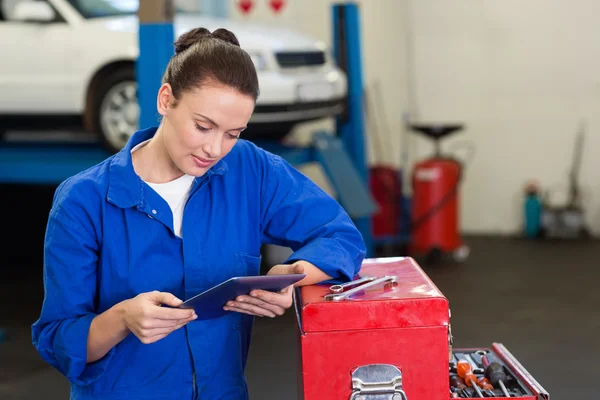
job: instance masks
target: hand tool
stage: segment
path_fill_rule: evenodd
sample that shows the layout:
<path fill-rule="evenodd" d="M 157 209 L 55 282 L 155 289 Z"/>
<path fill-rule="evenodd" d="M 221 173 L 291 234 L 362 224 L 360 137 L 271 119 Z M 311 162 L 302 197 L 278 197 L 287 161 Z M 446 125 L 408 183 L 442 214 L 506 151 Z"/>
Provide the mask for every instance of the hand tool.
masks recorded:
<path fill-rule="evenodd" d="M 479 377 L 477 380 L 478 385 L 483 389 L 486 390 L 492 390 L 494 389 L 494 385 L 493 387 L 490 382 L 487 378 L 483 377 Z"/>
<path fill-rule="evenodd" d="M 360 279 L 351 281 L 343 284 L 337 284 L 330 286 L 330 292 L 335 293 L 341 293 L 351 287 L 375 280 L 378 277 L 368 276 Z"/>
<path fill-rule="evenodd" d="M 462 353 L 456 353 L 456 356 L 458 360 L 464 360 L 468 362 L 471 366 L 472 369 L 474 373 L 478 374 L 482 374 L 484 373 L 484 369 L 479 369 L 473 360 L 468 354 Z"/>
<path fill-rule="evenodd" d="M 482 358 L 486 353 L 482 351 L 477 351 L 477 352 L 470 354 L 470 355 L 472 359 L 476 364 L 478 368 L 484 369 L 486 367 L 483 365 Z"/>
<path fill-rule="evenodd" d="M 458 376 L 455 375 L 450 378 L 450 385 L 455 388 L 461 390 L 467 387 L 465 384 L 463 379 Z"/>
<path fill-rule="evenodd" d="M 465 387 L 465 388 L 461 390 L 461 397 L 464 398 L 473 398 L 474 392 L 473 388 L 469 387 Z"/>
<path fill-rule="evenodd" d="M 456 373 L 456 369 L 457 361 L 456 357 L 453 353 L 452 358 L 449 364 L 449 368 L 450 372 L 455 373 Z"/>
<path fill-rule="evenodd" d="M 510 397 L 506 389 L 505 384 L 507 377 L 502 366 L 497 362 L 491 362 L 486 368 L 485 372 L 485 376 L 490 382 L 494 387 L 500 387 L 503 393 L 506 397 Z"/>
<path fill-rule="evenodd" d="M 394 284 L 398 281 L 396 276 L 385 276 L 374 280 L 354 288 L 348 291 L 341 293 L 334 293 L 324 296 L 324 300 L 329 300 L 338 301 L 343 300 L 351 296 L 368 288 L 381 284 Z"/>
<path fill-rule="evenodd" d="M 475 362 L 472 357 L 468 354 L 464 354 L 464 359 L 470 363 L 472 367 L 473 371 L 473 373 L 478 374 L 482 374 L 484 373 L 484 369 L 479 367 Z"/>
<path fill-rule="evenodd" d="M 465 380 L 466 384 L 474 389 L 479 397 L 483 399 L 483 395 L 480 390 L 477 384 L 477 377 L 473 374 L 471 365 L 468 361 L 464 360 L 459 360 L 457 366 L 458 375 Z"/>
<path fill-rule="evenodd" d="M 482 356 L 482 363 L 484 366 L 485 369 L 490 363 L 495 362 L 500 363 L 499 359 L 496 356 L 496 355 L 490 352 Z"/>

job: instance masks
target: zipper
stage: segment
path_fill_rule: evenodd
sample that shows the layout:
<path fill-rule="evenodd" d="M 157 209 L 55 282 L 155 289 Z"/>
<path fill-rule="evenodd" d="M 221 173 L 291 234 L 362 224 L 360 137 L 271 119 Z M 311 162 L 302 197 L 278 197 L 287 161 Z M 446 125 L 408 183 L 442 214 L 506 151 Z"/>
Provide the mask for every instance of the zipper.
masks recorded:
<path fill-rule="evenodd" d="M 193 380 L 192 383 L 192 387 L 193 399 L 196 399 L 197 395 L 196 390 L 196 374 L 194 370 L 192 376 Z"/>
<path fill-rule="evenodd" d="M 201 179 L 199 182 L 193 184 L 184 206 L 182 221 L 182 235 L 183 233 L 183 225 L 185 217 L 185 213 L 188 206 L 193 198 L 210 180 L 210 175 L 206 174 Z M 192 399 L 197 400 L 199 395 L 198 387 L 197 386 L 196 375 L 194 357 L 190 344 L 189 340 L 188 329 L 186 325 L 186 339 L 191 362 L 192 366 Z M 183 258 L 184 278 L 184 291 L 185 289 L 185 251 L 183 251 L 185 245 L 183 237 L 179 239 L 182 241 L 182 254 Z"/>
<path fill-rule="evenodd" d="M 190 346 L 188 332 L 187 326 L 185 327 L 186 335 L 186 340 L 190 357 L 191 364 L 192 370 L 192 399 L 195 400 L 197 399 L 198 394 L 196 378 L 195 366 L 193 354 Z"/>

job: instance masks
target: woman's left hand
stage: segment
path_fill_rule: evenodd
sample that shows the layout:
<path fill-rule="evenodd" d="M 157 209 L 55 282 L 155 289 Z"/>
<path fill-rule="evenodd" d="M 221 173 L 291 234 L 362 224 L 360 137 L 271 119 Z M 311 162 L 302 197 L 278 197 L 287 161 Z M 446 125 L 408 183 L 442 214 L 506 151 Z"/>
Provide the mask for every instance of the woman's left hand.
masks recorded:
<path fill-rule="evenodd" d="M 234 300 L 228 302 L 224 308 L 225 310 L 243 313 L 255 316 L 265 317 L 264 316 L 273 318 L 284 314 L 286 309 L 290 308 L 293 303 L 293 294 L 294 286 L 292 285 L 279 292 L 272 292 L 261 290 L 254 290 L 248 295 L 239 296 Z M 267 275 L 300 274 L 304 273 L 304 267 L 301 261 L 290 265 L 276 265 L 270 269 Z"/>

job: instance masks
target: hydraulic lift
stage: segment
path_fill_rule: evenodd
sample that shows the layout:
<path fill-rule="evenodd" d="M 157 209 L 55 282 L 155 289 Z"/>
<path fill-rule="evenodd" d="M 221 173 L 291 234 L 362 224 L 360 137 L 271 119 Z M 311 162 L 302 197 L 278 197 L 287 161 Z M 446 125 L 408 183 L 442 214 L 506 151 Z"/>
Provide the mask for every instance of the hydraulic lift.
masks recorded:
<path fill-rule="evenodd" d="M 346 72 L 348 79 L 348 92 L 345 111 L 336 121 L 336 132 L 317 132 L 313 135 L 311 145 L 307 147 L 285 146 L 278 142 L 261 141 L 258 145 L 281 156 L 295 166 L 316 162 L 320 165 L 336 193 L 336 198 L 354 220 L 366 243 L 368 255 L 373 256 L 373 243 L 371 229 L 371 215 L 377 210 L 368 188 L 368 175 L 363 107 L 363 87 L 359 11 L 357 5 L 351 2 L 332 5 L 332 17 L 334 52 L 339 64 Z M 0 143 L 0 183 L 57 185 L 65 179 L 98 163 L 111 155 L 99 145 L 92 143 L 25 143 Z M 174 29 L 173 24 L 174 14 L 173 3 L 165 0 L 140 2 L 139 57 L 136 69 L 139 91 L 138 96 L 141 109 L 140 122 L 141 127 L 156 125 L 155 97 L 160 85 L 162 73 L 173 52 Z"/>

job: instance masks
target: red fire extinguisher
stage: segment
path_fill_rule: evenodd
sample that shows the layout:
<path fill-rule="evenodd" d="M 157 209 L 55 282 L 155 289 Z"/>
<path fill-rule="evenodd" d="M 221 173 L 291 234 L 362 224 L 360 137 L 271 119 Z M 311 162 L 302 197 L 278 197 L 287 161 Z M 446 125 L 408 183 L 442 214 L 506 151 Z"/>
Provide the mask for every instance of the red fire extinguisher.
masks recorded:
<path fill-rule="evenodd" d="M 412 176 L 412 186 L 413 190 L 411 220 L 411 253 L 418 256 L 441 256 L 449 254 L 459 261 L 465 260 L 468 255 L 468 247 L 463 244 L 459 226 L 459 190 L 463 173 L 463 164 L 453 157 L 442 155 L 440 151 L 440 138 L 449 135 L 462 129 L 462 125 L 412 125 L 411 129 L 435 140 L 436 150 L 433 156 L 416 164 Z"/>

